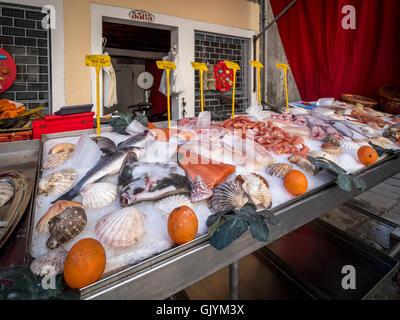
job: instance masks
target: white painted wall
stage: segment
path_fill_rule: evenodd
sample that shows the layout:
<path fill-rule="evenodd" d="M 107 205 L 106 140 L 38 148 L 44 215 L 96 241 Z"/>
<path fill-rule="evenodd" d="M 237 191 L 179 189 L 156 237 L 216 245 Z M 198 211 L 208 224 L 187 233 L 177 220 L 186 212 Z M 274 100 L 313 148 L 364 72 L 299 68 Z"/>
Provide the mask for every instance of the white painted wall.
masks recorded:
<path fill-rule="evenodd" d="M 132 24 L 149 27 L 154 27 L 165 28 L 171 30 L 171 44 L 177 44 L 180 63 L 180 67 L 185 84 L 185 91 L 178 96 L 172 99 L 172 119 L 178 119 L 181 114 L 181 103 L 183 96 L 187 103 L 186 108 L 188 117 L 194 116 L 195 95 L 194 92 L 194 71 L 191 66 L 190 62 L 194 61 L 194 32 L 197 30 L 241 37 L 250 39 L 255 35 L 255 31 L 236 28 L 199 21 L 191 20 L 162 14 L 154 13 L 155 19 L 154 23 L 135 22 L 129 19 L 129 13 L 131 9 L 95 4 L 91 4 L 91 54 L 102 54 L 102 19 L 105 17 L 130 20 Z M 95 105 L 96 102 L 96 78 L 95 73 L 92 69 L 92 100 Z M 249 103 L 252 104 L 257 101 L 257 93 L 250 92 Z M 254 68 L 249 68 L 251 74 L 249 78 L 252 83 Z M 251 44 L 250 47 L 249 57 L 253 57 L 253 49 Z M 249 82 L 249 87 L 252 88 L 253 84 Z"/>

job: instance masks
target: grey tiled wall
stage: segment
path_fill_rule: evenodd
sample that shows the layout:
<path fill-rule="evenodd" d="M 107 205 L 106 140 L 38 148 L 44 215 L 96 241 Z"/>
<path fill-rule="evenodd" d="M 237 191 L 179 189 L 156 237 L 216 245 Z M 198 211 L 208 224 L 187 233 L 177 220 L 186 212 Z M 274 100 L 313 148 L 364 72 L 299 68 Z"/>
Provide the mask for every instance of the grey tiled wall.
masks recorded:
<path fill-rule="evenodd" d="M 50 40 L 50 31 L 43 29 L 41 22 L 44 16 L 40 7 L 29 7 L 4 3 L 0 2 L 0 47 L 12 55 L 17 67 L 17 73 L 15 81 L 11 87 L 6 91 L 0 94 L 0 99 L 7 99 L 16 101 L 25 104 L 29 109 L 33 109 L 43 104 L 45 107 L 41 113 L 45 114 L 50 113 L 49 106 L 51 105 L 49 100 L 50 92 L 50 79 L 49 72 L 50 60 L 49 56 Z"/>
<path fill-rule="evenodd" d="M 213 65 L 217 64 L 219 61 L 228 60 L 238 63 L 241 69 L 236 75 L 236 96 L 235 100 L 238 105 L 236 112 L 243 112 L 248 106 L 249 89 L 248 84 L 248 68 L 249 42 L 247 39 L 199 31 L 195 31 L 195 61 L 200 62 L 209 63 Z M 204 90 L 204 109 L 219 115 L 223 114 L 230 115 L 232 107 L 231 103 L 225 104 L 219 99 L 220 91 Z M 195 112 L 197 116 L 201 109 L 200 102 L 200 90 L 199 73 L 195 72 Z M 232 88 L 224 94 L 232 97 Z"/>

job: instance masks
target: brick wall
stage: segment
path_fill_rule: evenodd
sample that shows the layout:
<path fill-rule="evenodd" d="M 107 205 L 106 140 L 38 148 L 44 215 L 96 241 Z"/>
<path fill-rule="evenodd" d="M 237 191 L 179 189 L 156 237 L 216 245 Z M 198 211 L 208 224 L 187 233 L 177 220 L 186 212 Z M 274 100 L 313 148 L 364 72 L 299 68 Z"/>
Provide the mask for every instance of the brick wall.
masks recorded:
<path fill-rule="evenodd" d="M 7 90 L 0 94 L 0 99 L 8 99 L 17 101 L 26 105 L 28 109 L 32 109 L 44 104 L 45 106 L 41 113 L 45 114 L 50 113 L 49 106 L 51 106 L 50 99 L 50 83 L 49 70 L 50 60 L 49 56 L 50 50 L 50 31 L 43 29 L 41 22 L 44 16 L 40 8 L 1 3 L 0 1 L 0 47 L 12 55 L 17 67 L 17 72 L 16 79 L 12 86 Z"/>
<path fill-rule="evenodd" d="M 195 61 L 207 63 L 214 65 L 220 61 L 225 60 L 229 60 L 238 63 L 241 69 L 236 75 L 236 96 L 235 101 L 238 106 L 236 112 L 242 112 L 247 109 L 248 105 L 249 89 L 248 82 L 248 64 L 249 44 L 247 39 L 199 31 L 195 31 Z M 215 119 L 223 114 L 227 116 L 231 114 L 232 104 L 223 102 L 219 99 L 220 91 L 208 90 L 204 92 L 204 110 L 211 111 Z M 196 116 L 201 110 L 199 73 L 195 72 L 195 110 Z M 232 97 L 232 88 L 223 94 Z"/>

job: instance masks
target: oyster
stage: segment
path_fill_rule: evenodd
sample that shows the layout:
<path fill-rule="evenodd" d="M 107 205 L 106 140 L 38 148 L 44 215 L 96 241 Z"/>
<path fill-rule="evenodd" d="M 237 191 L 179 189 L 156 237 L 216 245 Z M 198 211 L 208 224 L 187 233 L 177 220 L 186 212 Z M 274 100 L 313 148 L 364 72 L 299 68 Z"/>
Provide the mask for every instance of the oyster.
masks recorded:
<path fill-rule="evenodd" d="M 96 209 L 105 207 L 109 205 L 116 200 L 117 196 L 117 186 L 111 183 L 103 182 L 95 183 L 87 185 L 81 192 L 83 199 L 82 203 L 85 208 L 92 209 Z"/>
<path fill-rule="evenodd" d="M 245 192 L 249 197 L 252 203 L 258 207 L 260 206 L 264 207 L 268 209 L 272 206 L 272 198 L 269 192 L 269 186 L 265 179 L 261 176 L 257 174 L 251 174 L 247 175 L 243 175 L 239 176 L 238 182 L 242 183 L 242 187 Z"/>
<path fill-rule="evenodd" d="M 330 144 L 333 146 L 338 147 L 340 146 L 340 142 L 337 136 L 333 134 L 328 134 L 328 135 L 325 140 L 325 143 Z"/>
<path fill-rule="evenodd" d="M 85 227 L 87 223 L 87 217 L 85 213 L 85 210 L 77 206 L 72 207 L 68 207 L 59 214 L 51 218 L 48 223 L 49 227 L 50 236 L 46 243 L 46 247 L 49 249 L 54 249 L 58 247 L 62 244 L 72 239 L 82 232 Z"/>
<path fill-rule="evenodd" d="M 271 164 L 271 165 L 267 167 L 267 173 L 270 175 L 281 178 L 284 178 L 287 173 L 294 168 L 293 167 L 293 166 L 289 164 L 283 163 L 274 163 L 276 164 Z"/>
<path fill-rule="evenodd" d="M 354 150 L 359 148 L 359 145 L 352 140 L 350 139 L 344 139 L 341 143 L 341 148 L 344 149 L 350 150 Z"/>
<path fill-rule="evenodd" d="M 30 266 L 30 270 L 36 275 L 42 277 L 48 274 L 56 275 L 62 273 L 64 268 L 64 264 L 68 253 L 64 248 L 59 247 L 46 253 L 32 262 Z"/>
<path fill-rule="evenodd" d="M 72 153 L 75 149 L 75 145 L 70 143 L 62 143 L 55 145 L 49 152 L 50 155 L 56 154 L 62 152 Z"/>
<path fill-rule="evenodd" d="M 144 217 L 136 208 L 128 207 L 117 211 L 112 212 L 106 215 L 98 221 L 95 227 L 95 232 L 97 239 L 106 245 L 114 247 L 126 247 L 131 245 L 140 240 L 144 235 L 145 231 L 143 221 Z"/>
<path fill-rule="evenodd" d="M 49 170 L 54 169 L 62 165 L 71 157 L 71 153 L 67 152 L 61 152 L 50 155 L 45 161 L 44 161 L 42 166 L 44 170 Z"/>
<path fill-rule="evenodd" d="M 66 169 L 59 171 L 55 172 L 41 179 L 39 183 L 39 188 L 38 193 L 48 195 L 55 195 L 60 194 L 70 188 L 74 183 L 77 177 L 77 172 L 73 169 Z"/>
<path fill-rule="evenodd" d="M 41 218 L 38 222 L 36 227 L 36 231 L 41 234 L 45 234 L 49 233 L 49 226 L 48 224 L 51 218 L 58 215 L 66 209 L 66 208 L 71 207 L 79 207 L 83 209 L 85 209 L 84 208 L 81 203 L 65 200 L 60 200 L 56 202 L 49 208 L 49 209 Z"/>
<path fill-rule="evenodd" d="M 13 185 L 5 181 L 0 181 L 0 207 L 1 207 L 9 201 L 13 196 L 15 191 Z"/>
<path fill-rule="evenodd" d="M 321 149 L 322 151 L 328 153 L 326 154 L 335 155 L 341 155 L 343 154 L 342 150 L 338 147 L 328 143 L 324 143 L 323 145 L 322 143 Z"/>
<path fill-rule="evenodd" d="M 182 206 L 187 206 L 191 208 L 192 209 L 194 208 L 193 204 L 190 201 L 188 196 L 184 195 L 173 195 L 168 197 L 167 197 L 159 201 L 155 204 L 156 208 L 157 208 L 162 211 L 163 215 L 168 215 L 176 208 Z"/>
<path fill-rule="evenodd" d="M 294 155 L 290 157 L 289 156 L 288 161 L 296 165 L 305 171 L 311 174 L 315 175 L 320 171 L 319 169 L 315 167 L 315 165 L 308 160 L 300 156 L 298 156 Z"/>
<path fill-rule="evenodd" d="M 213 191 L 213 195 L 210 201 L 210 209 L 213 213 L 217 213 L 223 211 L 229 210 L 238 209 L 242 208 L 249 200 L 244 191 L 240 183 L 236 181 L 231 181 L 222 183 L 216 186 Z"/>
<path fill-rule="evenodd" d="M 192 186 L 191 192 L 190 195 L 190 201 L 193 202 L 201 201 L 209 198 L 213 195 L 213 191 L 206 185 L 201 177 L 202 176 L 196 176 L 196 178 Z"/>

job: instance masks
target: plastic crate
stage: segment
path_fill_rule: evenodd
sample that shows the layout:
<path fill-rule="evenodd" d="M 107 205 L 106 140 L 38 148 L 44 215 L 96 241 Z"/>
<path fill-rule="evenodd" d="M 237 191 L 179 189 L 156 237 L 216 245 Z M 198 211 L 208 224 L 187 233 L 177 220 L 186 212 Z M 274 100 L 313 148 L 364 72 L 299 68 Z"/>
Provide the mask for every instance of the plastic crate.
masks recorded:
<path fill-rule="evenodd" d="M 33 121 L 32 125 L 33 133 L 33 139 L 40 139 L 42 134 L 48 134 L 62 132 L 80 130 L 91 129 L 94 127 L 93 120 L 94 112 L 88 112 L 90 113 L 85 113 L 69 115 L 60 116 L 56 115 L 52 115 L 46 116 L 44 120 L 37 120 Z"/>
<path fill-rule="evenodd" d="M 10 142 L 27 140 L 31 140 L 32 138 L 32 130 L 28 130 L 26 131 L 20 131 L 4 133 L 0 133 L 0 143 L 6 142 Z"/>

